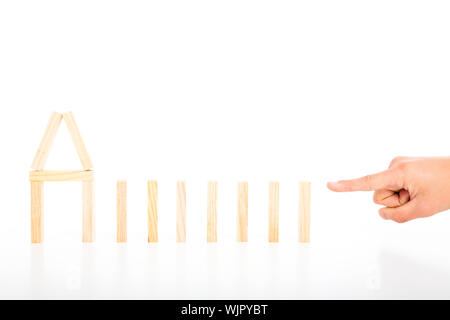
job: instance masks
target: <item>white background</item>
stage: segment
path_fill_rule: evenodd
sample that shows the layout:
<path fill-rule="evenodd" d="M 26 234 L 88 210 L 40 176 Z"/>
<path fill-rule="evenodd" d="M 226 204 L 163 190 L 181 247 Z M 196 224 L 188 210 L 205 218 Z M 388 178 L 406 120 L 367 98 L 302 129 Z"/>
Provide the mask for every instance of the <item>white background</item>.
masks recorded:
<path fill-rule="evenodd" d="M 326 181 L 354 177 L 383 170 L 395 155 L 448 155 L 450 88 L 450 3 L 442 1 L 87 1 L 1 1 L 0 6 L 0 162 L 2 169 L 0 184 L 0 298 L 450 298 L 450 215 L 446 213 L 400 225 L 380 219 L 368 193 L 334 194 L 326 190 Z M 45 184 L 45 245 L 30 245 L 30 213 L 28 171 L 52 110 L 73 111 L 96 169 L 96 244 L 81 245 L 81 186 L 77 183 Z M 301 179 L 313 182 L 311 245 L 297 244 L 297 219 L 298 183 Z M 124 246 L 115 244 L 115 184 L 118 179 L 128 179 L 129 242 Z M 159 180 L 159 245 L 146 244 L 146 179 Z M 206 188 L 208 179 L 219 180 L 219 244 L 206 245 Z M 63 123 L 49 159 L 46 169 L 77 169 L 81 167 Z M 280 244 L 267 244 L 268 181 L 280 180 Z M 237 181 L 249 181 L 249 244 L 236 244 Z M 176 180 L 187 182 L 187 244 L 175 245 Z"/>

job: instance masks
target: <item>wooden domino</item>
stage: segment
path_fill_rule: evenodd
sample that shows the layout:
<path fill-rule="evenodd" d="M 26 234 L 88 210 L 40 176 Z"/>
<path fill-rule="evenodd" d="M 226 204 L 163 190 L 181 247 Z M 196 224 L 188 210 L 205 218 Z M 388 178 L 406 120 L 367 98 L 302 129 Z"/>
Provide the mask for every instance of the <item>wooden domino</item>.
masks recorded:
<path fill-rule="evenodd" d="M 41 243 L 43 240 L 43 182 L 31 182 L 31 243 Z"/>
<path fill-rule="evenodd" d="M 238 182 L 238 208 L 237 231 L 237 242 L 248 242 L 248 182 Z"/>
<path fill-rule="evenodd" d="M 29 175 L 29 180 L 32 182 L 51 182 L 72 181 L 92 181 L 94 178 L 93 171 L 89 170 L 83 171 L 48 171 L 44 170 L 42 171 L 31 171 Z"/>
<path fill-rule="evenodd" d="M 217 185 L 218 185 L 217 181 L 208 181 L 207 212 L 207 242 L 217 242 L 217 198 L 218 194 Z"/>
<path fill-rule="evenodd" d="M 82 221 L 82 242 L 94 242 L 94 216 L 93 212 L 94 208 L 93 201 L 93 181 L 82 181 L 82 204 L 83 208 Z"/>
<path fill-rule="evenodd" d="M 158 186 L 157 181 L 148 181 L 147 186 L 148 184 L 148 242 L 158 242 Z"/>
<path fill-rule="evenodd" d="M 82 165 L 84 170 L 88 170 L 94 168 L 82 138 L 80 132 L 76 123 L 72 112 L 63 113 L 63 117 L 72 138 L 75 147 Z"/>
<path fill-rule="evenodd" d="M 177 181 L 177 205 L 176 228 L 176 232 L 177 242 L 186 242 L 186 189 L 184 181 Z"/>
<path fill-rule="evenodd" d="M 311 182 L 300 182 L 299 187 L 299 242 L 310 242 L 310 212 L 311 190 Z"/>
<path fill-rule="evenodd" d="M 44 135 L 41 140 L 39 147 L 35 155 L 34 159 L 32 163 L 31 168 L 37 170 L 42 170 L 45 165 L 53 143 L 61 123 L 63 117 L 60 113 L 53 112 L 50 118 Z"/>
<path fill-rule="evenodd" d="M 269 231 L 268 242 L 279 242 L 279 182 L 270 182 L 269 185 Z"/>
<path fill-rule="evenodd" d="M 123 242 L 127 242 L 127 181 L 118 181 L 116 188 L 117 210 L 117 242 L 121 243 Z"/>

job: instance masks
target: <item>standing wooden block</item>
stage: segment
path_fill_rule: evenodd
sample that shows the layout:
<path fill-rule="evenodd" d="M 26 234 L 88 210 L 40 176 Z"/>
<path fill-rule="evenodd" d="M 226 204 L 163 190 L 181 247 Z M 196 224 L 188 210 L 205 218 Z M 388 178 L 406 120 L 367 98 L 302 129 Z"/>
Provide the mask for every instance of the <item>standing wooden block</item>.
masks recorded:
<path fill-rule="evenodd" d="M 311 182 L 300 182 L 299 206 L 299 242 L 310 242 L 310 212 L 311 190 Z"/>
<path fill-rule="evenodd" d="M 158 242 L 158 215 L 157 208 L 158 192 L 158 188 L 157 181 L 148 181 L 148 238 L 148 242 Z"/>
<path fill-rule="evenodd" d="M 186 193 L 185 182 L 183 181 L 178 181 L 177 184 L 177 222 L 176 220 L 177 228 L 177 242 L 186 242 Z"/>
<path fill-rule="evenodd" d="M 52 145 L 61 123 L 63 117 L 60 113 L 53 112 L 48 123 L 46 130 L 38 148 L 37 152 L 33 161 L 31 168 L 37 170 L 42 170 L 44 167 L 46 162 Z"/>
<path fill-rule="evenodd" d="M 207 242 L 217 242 L 217 185 L 218 185 L 217 181 L 208 181 L 208 192 L 207 215 Z"/>
<path fill-rule="evenodd" d="M 68 129 L 70 133 L 77 152 L 84 170 L 88 170 L 94 168 L 86 148 L 83 140 L 81 136 L 73 115 L 71 111 L 63 114 L 63 117 L 66 123 Z"/>
<path fill-rule="evenodd" d="M 94 242 L 94 220 L 93 209 L 94 211 L 93 204 L 93 181 L 82 181 L 82 200 L 83 204 L 82 223 L 82 242 Z"/>
<path fill-rule="evenodd" d="M 279 182 L 270 182 L 269 185 L 269 242 L 279 242 Z"/>
<path fill-rule="evenodd" d="M 238 182 L 238 216 L 237 229 L 238 227 L 237 234 L 237 242 L 248 242 L 248 182 Z"/>
<path fill-rule="evenodd" d="M 32 243 L 41 243 L 43 240 L 43 182 L 31 182 L 31 239 Z"/>
<path fill-rule="evenodd" d="M 127 242 L 127 181 L 118 181 L 117 184 L 117 238 L 117 242 Z"/>

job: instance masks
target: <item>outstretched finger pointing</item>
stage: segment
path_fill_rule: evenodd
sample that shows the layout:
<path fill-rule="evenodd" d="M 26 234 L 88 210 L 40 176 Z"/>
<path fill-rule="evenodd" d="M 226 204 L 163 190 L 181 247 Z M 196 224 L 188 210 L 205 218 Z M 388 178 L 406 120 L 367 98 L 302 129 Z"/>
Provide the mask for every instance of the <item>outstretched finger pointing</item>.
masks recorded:
<path fill-rule="evenodd" d="M 371 175 L 368 175 L 360 178 L 349 180 L 344 180 L 336 182 L 329 182 L 327 185 L 330 190 L 337 192 L 367 191 L 373 191 L 381 189 L 400 188 L 402 184 L 402 182 L 396 170 L 390 169 L 385 171 Z"/>

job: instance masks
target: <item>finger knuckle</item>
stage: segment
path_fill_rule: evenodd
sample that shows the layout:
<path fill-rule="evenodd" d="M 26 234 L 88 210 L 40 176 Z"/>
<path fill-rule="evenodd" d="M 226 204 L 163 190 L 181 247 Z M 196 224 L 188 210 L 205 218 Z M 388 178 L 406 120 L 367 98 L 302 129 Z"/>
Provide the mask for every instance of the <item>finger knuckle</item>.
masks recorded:
<path fill-rule="evenodd" d="M 393 158 L 390 163 L 390 167 L 391 167 L 403 161 L 406 158 L 403 156 L 398 156 L 394 158 Z"/>
<path fill-rule="evenodd" d="M 396 170 L 403 173 L 408 171 L 410 167 L 411 163 L 409 162 L 401 162 L 395 165 L 395 170 Z"/>
<path fill-rule="evenodd" d="M 365 183 L 370 187 L 372 186 L 372 176 L 370 175 L 366 175 L 364 178 Z"/>

